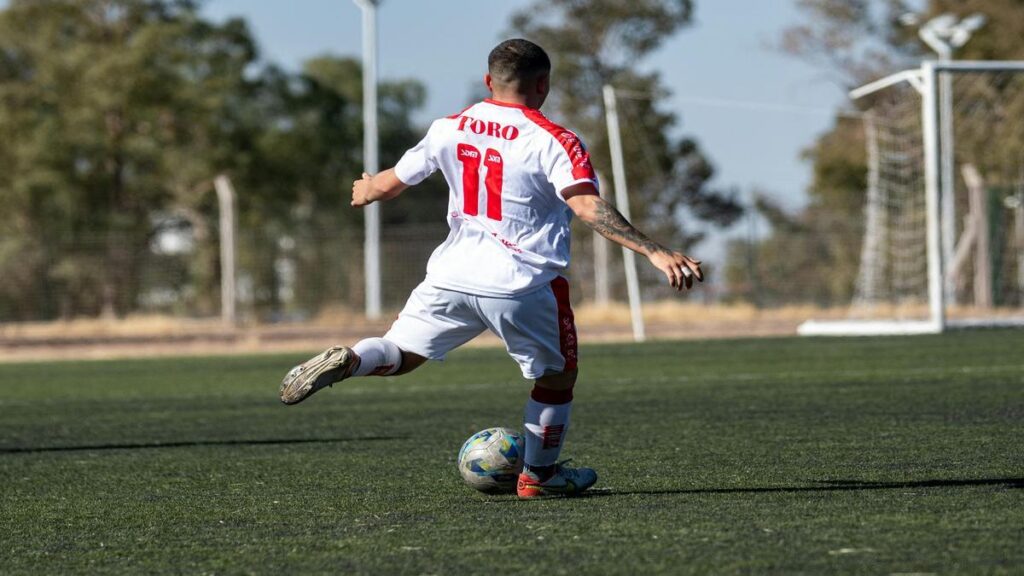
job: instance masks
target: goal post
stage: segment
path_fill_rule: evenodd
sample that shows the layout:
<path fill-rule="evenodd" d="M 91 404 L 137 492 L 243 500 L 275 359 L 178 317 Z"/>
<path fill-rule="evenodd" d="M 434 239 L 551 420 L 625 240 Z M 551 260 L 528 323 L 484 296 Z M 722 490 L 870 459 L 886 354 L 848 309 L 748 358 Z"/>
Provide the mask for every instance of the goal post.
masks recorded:
<path fill-rule="evenodd" d="M 925 61 L 920 68 L 897 73 L 851 91 L 852 99 L 870 102 L 863 117 L 868 163 L 864 235 L 854 299 L 846 320 L 808 320 L 797 329 L 801 335 L 893 335 L 939 333 L 953 328 L 1024 326 L 1024 61 Z M 947 75 L 952 106 L 940 106 L 940 80 Z M 956 247 L 955 251 L 943 250 L 943 243 Z M 942 235 L 954 234 L 951 242 Z"/>

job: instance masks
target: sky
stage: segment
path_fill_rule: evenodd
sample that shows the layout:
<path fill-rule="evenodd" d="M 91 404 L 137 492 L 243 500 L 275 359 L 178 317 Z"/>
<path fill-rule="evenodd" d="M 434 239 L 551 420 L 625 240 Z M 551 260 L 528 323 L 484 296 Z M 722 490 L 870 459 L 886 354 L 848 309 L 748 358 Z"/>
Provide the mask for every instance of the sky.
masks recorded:
<path fill-rule="evenodd" d="M 640 66 L 660 71 L 673 95 L 666 104 L 682 118 L 680 132 L 696 138 L 717 169 L 715 185 L 733 187 L 745 193 L 756 187 L 769 194 L 793 210 L 803 204 L 811 167 L 799 156 L 832 121 L 832 112 L 846 101 L 845 93 L 825 78 L 824 72 L 772 47 L 786 27 L 800 21 L 794 0 L 696 0 L 696 21 L 668 41 Z M 382 0 L 378 13 L 380 74 L 383 79 L 414 78 L 424 83 L 429 94 L 426 106 L 416 119 L 426 125 L 431 119 L 460 111 L 485 72 L 487 52 L 505 36 L 511 13 L 530 4 L 528 0 Z M 296 70 L 305 59 L 322 54 L 361 56 L 361 12 L 352 0 L 207 0 L 202 13 L 216 21 L 239 15 L 248 21 L 266 59 Z"/>

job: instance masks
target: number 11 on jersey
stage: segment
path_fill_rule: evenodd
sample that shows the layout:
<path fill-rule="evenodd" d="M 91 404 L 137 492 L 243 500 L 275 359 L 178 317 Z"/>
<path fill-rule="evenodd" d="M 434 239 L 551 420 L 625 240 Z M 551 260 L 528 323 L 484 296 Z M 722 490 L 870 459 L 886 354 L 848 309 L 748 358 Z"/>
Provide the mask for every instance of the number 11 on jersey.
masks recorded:
<path fill-rule="evenodd" d="M 463 165 L 463 179 L 464 213 L 475 217 L 479 212 L 480 166 L 482 159 L 485 170 L 484 185 L 487 196 L 487 204 L 486 217 L 498 221 L 502 220 L 501 199 L 503 184 L 503 158 L 497 150 L 488 147 L 481 159 L 481 153 L 476 147 L 461 142 L 457 148 L 457 158 Z"/>

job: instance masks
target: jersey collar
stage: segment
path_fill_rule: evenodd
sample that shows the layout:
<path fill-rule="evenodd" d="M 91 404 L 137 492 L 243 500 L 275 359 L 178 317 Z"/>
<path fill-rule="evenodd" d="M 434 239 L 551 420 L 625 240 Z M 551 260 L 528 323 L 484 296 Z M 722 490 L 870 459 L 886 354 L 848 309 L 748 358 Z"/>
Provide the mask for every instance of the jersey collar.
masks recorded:
<path fill-rule="evenodd" d="M 503 107 L 513 108 L 523 110 L 535 110 L 524 105 L 513 103 L 498 101 L 491 98 L 485 98 L 483 102 L 494 105 L 498 106 Z"/>

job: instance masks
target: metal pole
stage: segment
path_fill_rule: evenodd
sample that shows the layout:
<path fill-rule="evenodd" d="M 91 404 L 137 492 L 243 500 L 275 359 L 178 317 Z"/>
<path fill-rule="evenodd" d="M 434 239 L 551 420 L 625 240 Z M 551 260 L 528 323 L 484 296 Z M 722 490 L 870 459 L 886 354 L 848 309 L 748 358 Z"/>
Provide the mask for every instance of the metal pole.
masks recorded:
<path fill-rule="evenodd" d="M 952 72 L 943 71 L 939 73 L 939 93 L 940 107 L 939 118 L 941 134 L 939 143 L 941 154 L 941 174 L 942 252 L 943 261 L 948 264 L 953 260 L 957 236 L 956 229 L 955 168 L 954 162 L 955 142 L 953 115 Z M 944 279 L 944 299 L 951 304 L 955 303 L 955 286 L 954 279 L 947 275 Z M 941 62 L 949 62 L 952 58 L 952 49 L 942 44 L 943 48 L 939 52 Z"/>
<path fill-rule="evenodd" d="M 625 172 L 615 92 L 613 86 L 605 85 L 603 89 L 604 100 L 606 109 L 606 120 L 609 138 L 617 210 L 628 220 L 630 216 L 627 184 Z M 623 258 L 631 313 L 634 341 L 641 342 L 646 339 L 644 322 L 642 312 L 638 279 L 635 256 L 635 252 L 623 247 Z"/>
<path fill-rule="evenodd" d="M 608 241 L 598 233 L 594 231 L 593 236 L 594 258 L 595 304 L 599 306 L 607 306 L 610 300 L 609 252 Z"/>
<path fill-rule="evenodd" d="M 940 157 L 938 125 L 938 101 L 935 62 L 923 62 L 922 67 L 922 120 L 924 144 L 926 210 L 926 239 L 928 270 L 928 295 L 931 322 L 935 331 L 942 332 L 945 327 L 945 311 L 943 293 L 943 266 L 941 238 L 940 190 L 939 181 Z"/>
<path fill-rule="evenodd" d="M 864 115 L 864 126 L 868 164 L 868 182 L 866 216 L 866 225 L 861 254 L 861 271 L 858 280 L 864 288 L 859 295 L 865 300 L 857 303 L 873 307 L 880 300 L 881 292 L 879 288 L 880 274 L 886 263 L 887 253 L 880 248 L 887 244 L 886 232 L 888 215 L 882 204 L 880 181 L 880 155 L 876 120 L 873 111 Z"/>
<path fill-rule="evenodd" d="M 1024 167 L 1022 167 L 1022 174 L 1019 181 L 1016 196 L 1017 200 L 1015 210 L 1015 235 L 1017 254 L 1017 286 L 1019 295 L 1018 306 L 1024 307 Z"/>
<path fill-rule="evenodd" d="M 747 260 L 748 278 L 750 285 L 750 299 L 756 309 L 762 309 L 762 304 L 761 291 L 758 266 L 758 248 L 757 213 L 755 191 L 752 189 L 748 191 L 748 200 L 747 229 L 748 236 L 747 241 Z"/>
<path fill-rule="evenodd" d="M 610 301 L 609 250 L 608 241 L 598 233 L 594 231 L 593 236 L 593 254 L 594 260 L 595 304 L 599 306 L 607 306 Z M 597 174 L 599 184 L 603 184 L 604 180 L 602 174 Z"/>
<path fill-rule="evenodd" d="M 224 175 L 218 175 L 213 182 L 218 199 L 219 215 L 220 260 L 221 292 L 221 314 L 223 322 L 227 325 L 234 326 L 237 319 L 236 274 L 236 240 L 237 230 L 235 214 L 235 192 L 228 177 Z"/>
<path fill-rule="evenodd" d="M 378 125 L 377 70 L 377 33 L 376 12 L 378 0 L 354 0 L 362 10 L 363 44 L 363 109 L 364 131 L 364 170 L 374 176 L 379 170 L 378 147 Z M 382 306 L 381 289 L 380 237 L 380 203 L 374 203 L 364 208 L 365 227 L 364 232 L 365 308 L 365 315 L 371 319 L 380 319 Z"/>

